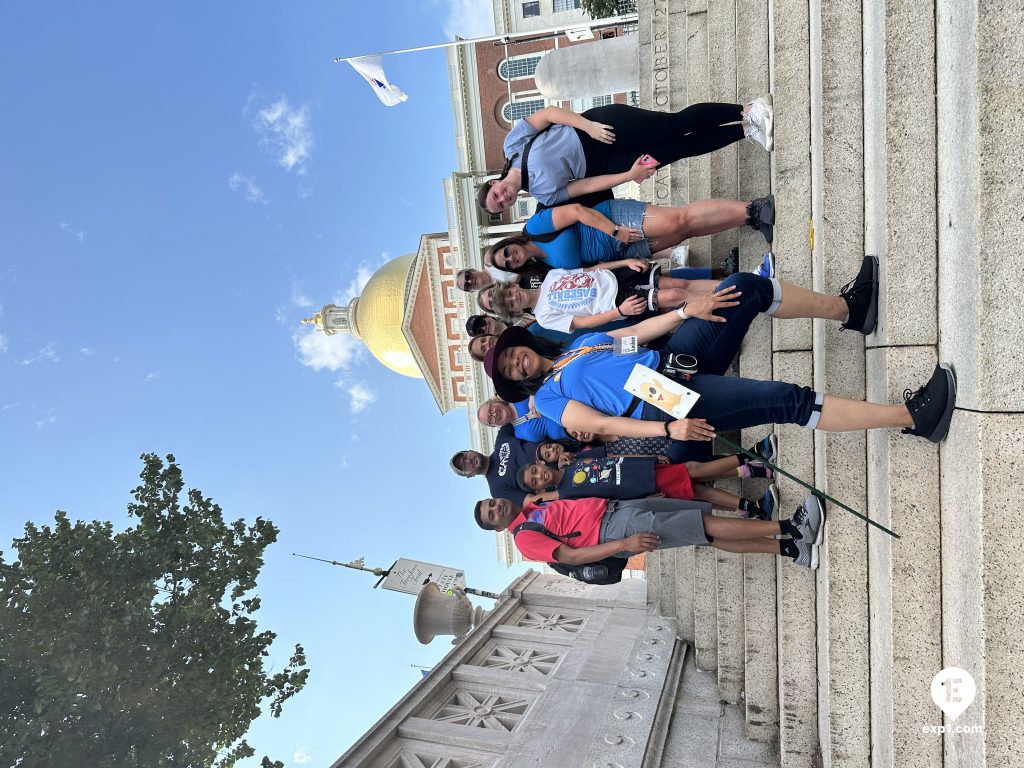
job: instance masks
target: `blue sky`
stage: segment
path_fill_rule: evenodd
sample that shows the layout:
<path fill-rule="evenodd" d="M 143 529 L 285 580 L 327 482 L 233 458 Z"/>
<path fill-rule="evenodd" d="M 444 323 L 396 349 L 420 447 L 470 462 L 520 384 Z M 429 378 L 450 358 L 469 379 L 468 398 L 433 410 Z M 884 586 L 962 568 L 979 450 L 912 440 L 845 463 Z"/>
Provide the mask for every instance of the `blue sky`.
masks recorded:
<path fill-rule="evenodd" d="M 279 720 L 263 717 L 252 729 L 253 746 L 291 765 L 329 765 L 419 678 L 409 664 L 430 665 L 450 648 L 445 639 L 420 647 L 411 631 L 412 597 L 371 590 L 371 577 L 291 557 L 292 552 L 385 566 L 401 555 L 465 568 L 472 586 L 500 591 L 514 575 L 495 561 L 493 537 L 476 530 L 469 513 L 473 500 L 487 495 L 484 481 L 456 479 L 445 458 L 468 443 L 464 411 L 441 417 L 424 383 L 392 374 L 354 345 L 305 342 L 298 321 L 327 301 L 351 296 L 378 264 L 417 248 L 419 234 L 445 229 L 441 180 L 456 167 L 444 53 L 436 51 L 384 59 L 389 77 L 410 96 L 399 108 L 384 108 L 358 74 L 331 58 L 490 33 L 490 2 L 399 0 L 386 3 L 5 3 L 0 10 L 0 102 L 5 106 L 0 135 L 7 150 L 0 185 L 0 544 L 5 553 L 26 520 L 46 522 L 59 507 L 75 518 L 126 521 L 124 509 L 138 477 L 140 452 L 175 453 L 189 483 L 221 503 L 228 518 L 269 516 L 282 530 L 261 577 L 261 625 L 279 633 L 279 666 L 297 641 L 305 645 L 313 675 Z"/>

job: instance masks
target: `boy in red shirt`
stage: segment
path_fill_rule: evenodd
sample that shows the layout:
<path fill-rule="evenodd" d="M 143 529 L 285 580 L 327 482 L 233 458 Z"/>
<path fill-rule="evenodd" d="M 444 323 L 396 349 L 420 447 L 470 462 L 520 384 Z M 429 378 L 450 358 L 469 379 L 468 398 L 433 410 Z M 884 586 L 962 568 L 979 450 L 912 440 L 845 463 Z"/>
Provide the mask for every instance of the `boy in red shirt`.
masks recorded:
<path fill-rule="evenodd" d="M 773 554 L 789 557 L 798 565 L 813 569 L 817 567 L 824 512 L 816 496 L 810 495 L 789 520 L 767 521 L 715 517 L 710 512 L 711 505 L 705 501 L 652 498 L 627 501 L 611 501 L 595 498 L 559 500 L 521 507 L 508 499 L 483 499 L 474 506 L 474 517 L 481 529 L 494 531 L 511 530 L 517 547 L 526 559 L 580 565 L 612 557 L 624 557 L 661 548 L 708 545 L 728 552 Z M 523 529 L 517 530 L 524 522 L 542 525 L 546 532 Z M 790 536 L 786 540 L 770 538 L 779 535 Z"/>

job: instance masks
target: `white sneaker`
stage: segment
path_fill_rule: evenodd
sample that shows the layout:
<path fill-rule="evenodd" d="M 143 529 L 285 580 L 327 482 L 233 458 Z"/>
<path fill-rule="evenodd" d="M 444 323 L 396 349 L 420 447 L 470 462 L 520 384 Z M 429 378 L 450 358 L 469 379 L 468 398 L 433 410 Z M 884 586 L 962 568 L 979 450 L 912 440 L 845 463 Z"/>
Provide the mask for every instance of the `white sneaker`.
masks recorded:
<path fill-rule="evenodd" d="M 684 243 L 672 249 L 671 255 L 671 259 L 673 263 L 681 267 L 686 267 L 688 263 L 688 258 L 689 248 L 688 244 Z"/>
<path fill-rule="evenodd" d="M 743 124 L 745 138 L 749 141 L 758 145 L 767 150 L 767 140 L 760 128 L 755 125 L 745 116 Z"/>
<path fill-rule="evenodd" d="M 774 143 L 774 126 L 773 99 L 770 93 L 755 100 L 748 105 L 749 110 L 744 117 L 745 134 L 747 138 L 759 144 L 768 151 L 772 151 Z"/>

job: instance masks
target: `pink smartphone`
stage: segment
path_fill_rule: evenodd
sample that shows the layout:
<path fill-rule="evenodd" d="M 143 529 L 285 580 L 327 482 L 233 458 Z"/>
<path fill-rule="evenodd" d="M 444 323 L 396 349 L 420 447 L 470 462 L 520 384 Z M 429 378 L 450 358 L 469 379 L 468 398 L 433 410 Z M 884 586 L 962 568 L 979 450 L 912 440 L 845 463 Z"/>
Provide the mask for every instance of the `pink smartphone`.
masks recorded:
<path fill-rule="evenodd" d="M 658 161 L 647 153 L 640 160 L 640 164 L 644 166 L 651 166 L 658 165 Z"/>

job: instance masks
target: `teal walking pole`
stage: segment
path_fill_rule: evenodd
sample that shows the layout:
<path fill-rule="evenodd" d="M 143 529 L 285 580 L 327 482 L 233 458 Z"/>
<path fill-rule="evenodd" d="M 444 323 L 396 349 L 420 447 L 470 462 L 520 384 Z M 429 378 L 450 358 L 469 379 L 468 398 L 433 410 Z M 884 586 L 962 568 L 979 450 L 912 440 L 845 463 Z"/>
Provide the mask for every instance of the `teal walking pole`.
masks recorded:
<path fill-rule="evenodd" d="M 745 449 L 719 434 L 715 438 L 734 450 L 768 466 L 774 471 L 796 482 L 814 494 L 823 498 L 849 512 L 858 518 L 888 534 L 893 538 L 900 539 L 900 535 L 873 520 L 827 494 L 819 490 L 767 460 L 763 457 Z"/>

